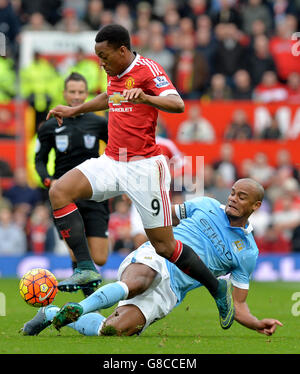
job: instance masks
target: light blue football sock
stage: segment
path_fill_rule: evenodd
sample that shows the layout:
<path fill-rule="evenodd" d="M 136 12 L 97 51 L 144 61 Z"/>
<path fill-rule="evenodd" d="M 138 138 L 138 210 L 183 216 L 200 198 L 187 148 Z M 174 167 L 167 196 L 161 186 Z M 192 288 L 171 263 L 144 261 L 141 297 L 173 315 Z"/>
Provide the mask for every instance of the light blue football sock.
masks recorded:
<path fill-rule="evenodd" d="M 129 292 L 127 285 L 123 282 L 120 281 L 112 283 L 103 286 L 96 290 L 95 292 L 79 303 L 83 308 L 83 314 L 95 311 L 101 309 L 109 308 L 119 301 L 127 298 Z"/>
<path fill-rule="evenodd" d="M 102 323 L 106 318 L 100 314 L 98 313 L 88 313 L 88 314 L 80 316 L 78 320 L 67 325 L 69 327 L 74 329 L 80 333 L 81 334 L 88 336 L 98 336 L 100 327 L 101 327 Z"/>
<path fill-rule="evenodd" d="M 60 309 L 60 308 L 54 305 L 49 305 L 45 307 L 45 310 L 44 310 L 47 321 L 52 321 L 55 316 Z"/>

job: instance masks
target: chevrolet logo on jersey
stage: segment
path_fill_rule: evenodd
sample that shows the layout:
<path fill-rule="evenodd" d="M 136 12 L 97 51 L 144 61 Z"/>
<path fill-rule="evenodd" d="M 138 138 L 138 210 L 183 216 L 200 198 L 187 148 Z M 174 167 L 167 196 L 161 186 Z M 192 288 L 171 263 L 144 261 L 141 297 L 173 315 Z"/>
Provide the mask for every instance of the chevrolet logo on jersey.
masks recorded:
<path fill-rule="evenodd" d="M 114 92 L 114 94 L 109 96 L 109 100 L 108 102 L 113 104 L 114 105 L 121 105 L 121 103 L 126 102 L 128 102 L 123 95 L 120 94 L 120 92 Z"/>
<path fill-rule="evenodd" d="M 238 250 L 239 251 L 240 251 L 245 248 L 245 246 L 242 240 L 237 240 L 233 242 L 233 244 L 234 248 Z"/>

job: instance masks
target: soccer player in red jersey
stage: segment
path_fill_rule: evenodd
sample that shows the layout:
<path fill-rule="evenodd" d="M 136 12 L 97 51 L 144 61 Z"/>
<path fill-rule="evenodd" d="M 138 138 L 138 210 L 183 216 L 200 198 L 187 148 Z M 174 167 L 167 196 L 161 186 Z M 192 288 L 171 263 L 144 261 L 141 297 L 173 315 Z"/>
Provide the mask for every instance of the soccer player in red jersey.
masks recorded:
<path fill-rule="evenodd" d="M 49 112 L 47 119 L 53 114 L 61 126 L 64 117 L 70 117 L 83 113 L 109 109 L 108 132 L 108 141 L 104 155 L 86 161 L 62 176 L 50 190 L 49 195 L 56 223 L 60 230 L 69 234 L 65 239 L 77 259 L 77 270 L 71 277 L 60 282 L 59 288 L 63 290 L 73 290 L 99 279 L 100 275 L 94 272 L 88 250 L 81 217 L 75 203 L 76 199 L 89 199 L 101 201 L 126 193 L 135 205 L 141 217 L 147 236 L 158 254 L 174 263 L 184 272 L 204 285 L 215 299 L 221 319 L 225 319 L 230 313 L 234 319 L 231 292 L 225 280 L 218 280 L 189 246 L 175 239 L 173 235 L 171 207 L 169 195 L 170 175 L 166 161 L 155 141 L 155 132 L 159 110 L 175 113 L 184 112 L 184 103 L 167 75 L 159 64 L 132 51 L 129 33 L 125 28 L 119 25 L 106 25 L 96 35 L 95 52 L 108 76 L 107 92 L 100 94 L 93 99 L 81 105 L 74 107 L 59 105 Z"/>

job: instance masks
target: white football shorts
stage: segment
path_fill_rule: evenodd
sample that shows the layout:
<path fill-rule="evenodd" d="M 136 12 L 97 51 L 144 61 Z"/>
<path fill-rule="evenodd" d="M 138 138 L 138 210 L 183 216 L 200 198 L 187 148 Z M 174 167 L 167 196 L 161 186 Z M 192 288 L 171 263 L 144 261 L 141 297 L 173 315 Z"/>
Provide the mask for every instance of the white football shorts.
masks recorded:
<path fill-rule="evenodd" d="M 155 278 L 150 287 L 143 293 L 130 299 L 120 301 L 117 306 L 132 304 L 138 307 L 145 317 L 146 321 L 143 331 L 152 323 L 164 317 L 171 312 L 172 309 L 176 306 L 177 298 L 170 285 L 170 275 L 168 271 L 165 259 L 157 254 L 150 242 L 146 242 L 139 248 L 128 255 L 121 264 L 118 271 L 118 280 L 120 280 L 123 272 L 130 263 L 142 263 L 154 269 L 157 273 Z"/>
<path fill-rule="evenodd" d="M 172 222 L 171 206 L 169 194 L 171 177 L 167 163 L 163 155 L 140 159 L 135 161 L 125 162 L 116 161 L 104 154 L 97 158 L 92 158 L 85 161 L 76 167 L 86 176 L 90 183 L 93 191 L 91 200 L 102 201 L 125 193 L 133 202 L 141 217 L 144 228 L 149 229 L 158 227 L 171 226 Z"/>

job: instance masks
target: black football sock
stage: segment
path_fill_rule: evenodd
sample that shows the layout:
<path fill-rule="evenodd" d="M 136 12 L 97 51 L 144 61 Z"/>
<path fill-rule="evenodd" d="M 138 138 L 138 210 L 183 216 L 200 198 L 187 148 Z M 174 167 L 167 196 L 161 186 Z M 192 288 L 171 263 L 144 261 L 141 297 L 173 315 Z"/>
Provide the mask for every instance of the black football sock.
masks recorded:
<path fill-rule="evenodd" d="M 96 270 L 93 262 L 91 258 L 85 233 L 84 224 L 81 216 L 76 205 L 73 203 L 61 208 L 53 211 L 53 214 L 56 225 L 63 238 L 72 250 L 77 261 L 77 269 L 85 269 Z"/>
<path fill-rule="evenodd" d="M 178 240 L 177 241 L 177 246 L 172 256 L 169 261 L 173 263 L 183 272 L 199 282 L 206 287 L 214 298 L 217 294 L 219 283 L 218 279 L 215 276 L 208 268 L 192 248 Z"/>

